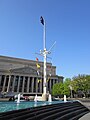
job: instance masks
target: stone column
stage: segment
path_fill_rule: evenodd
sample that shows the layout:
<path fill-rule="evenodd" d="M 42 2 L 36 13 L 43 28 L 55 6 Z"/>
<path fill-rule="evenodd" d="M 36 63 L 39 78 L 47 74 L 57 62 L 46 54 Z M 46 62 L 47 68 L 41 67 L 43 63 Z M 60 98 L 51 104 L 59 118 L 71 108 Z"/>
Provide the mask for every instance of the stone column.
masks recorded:
<path fill-rule="evenodd" d="M 41 78 L 40 85 L 40 93 L 42 93 L 42 80 Z"/>
<path fill-rule="evenodd" d="M 52 90 L 53 83 L 53 79 L 51 79 L 51 88 Z"/>
<path fill-rule="evenodd" d="M 58 79 L 56 79 L 56 83 L 58 83 Z"/>
<path fill-rule="evenodd" d="M 0 74 L 0 93 L 2 91 L 1 80 L 2 80 L 2 76 Z"/>
<path fill-rule="evenodd" d="M 29 91 L 31 94 L 32 90 L 32 77 L 30 77 L 29 87 Z"/>
<path fill-rule="evenodd" d="M 53 78 L 53 86 L 55 82 Z"/>
<path fill-rule="evenodd" d="M 43 77 L 42 79 L 42 94 L 43 92 Z"/>
<path fill-rule="evenodd" d="M 39 80 L 38 85 L 39 93 L 42 93 L 42 80 L 43 79 L 39 78 L 40 82 Z"/>
<path fill-rule="evenodd" d="M 27 86 L 27 93 L 29 93 L 29 87 L 30 81 L 30 77 L 28 77 Z"/>
<path fill-rule="evenodd" d="M 1 85 L 1 80 L 2 76 L 0 74 L 0 87 Z"/>
<path fill-rule="evenodd" d="M 22 93 L 24 93 L 24 86 L 25 80 L 25 76 L 23 76 L 23 82 L 22 89 Z"/>
<path fill-rule="evenodd" d="M 6 74 L 5 76 L 3 86 L 2 92 L 3 91 L 4 93 L 6 81 Z"/>
<path fill-rule="evenodd" d="M 17 92 L 19 92 L 20 82 L 20 77 L 19 75 L 18 83 Z"/>
<path fill-rule="evenodd" d="M 50 86 L 49 91 L 50 93 L 51 91 L 51 80 L 53 79 L 50 79 L 49 86 Z"/>
<path fill-rule="evenodd" d="M 34 83 L 34 76 L 32 79 L 32 88 L 31 92 L 33 93 Z"/>
<path fill-rule="evenodd" d="M 10 85 L 11 79 L 11 75 L 9 75 L 8 85 L 7 88 L 7 92 L 9 92 Z"/>
<path fill-rule="evenodd" d="M 54 79 L 54 84 L 56 84 L 56 79 Z"/>
<path fill-rule="evenodd" d="M 38 78 L 36 78 L 36 95 L 38 92 Z"/>
<path fill-rule="evenodd" d="M 12 88 L 13 93 L 14 91 L 15 81 L 16 77 L 15 75 L 14 78 Z"/>

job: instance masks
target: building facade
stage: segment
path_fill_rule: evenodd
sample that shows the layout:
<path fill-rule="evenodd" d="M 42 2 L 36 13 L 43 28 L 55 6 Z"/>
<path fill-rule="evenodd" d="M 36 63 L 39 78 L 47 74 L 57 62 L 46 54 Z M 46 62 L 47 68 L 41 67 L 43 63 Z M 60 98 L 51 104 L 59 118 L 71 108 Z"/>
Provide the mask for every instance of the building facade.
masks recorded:
<path fill-rule="evenodd" d="M 43 62 L 30 60 L 23 59 L 10 57 L 2 56 L 0 56 L 0 92 L 6 93 L 4 92 L 10 92 L 26 94 L 34 94 L 32 95 L 38 94 L 42 94 L 43 92 Z M 52 66 L 52 64 L 51 63 L 47 63 L 47 91 L 51 92 L 52 86 L 56 83 L 63 82 L 63 77 L 61 76 L 56 75 L 56 66 Z"/>

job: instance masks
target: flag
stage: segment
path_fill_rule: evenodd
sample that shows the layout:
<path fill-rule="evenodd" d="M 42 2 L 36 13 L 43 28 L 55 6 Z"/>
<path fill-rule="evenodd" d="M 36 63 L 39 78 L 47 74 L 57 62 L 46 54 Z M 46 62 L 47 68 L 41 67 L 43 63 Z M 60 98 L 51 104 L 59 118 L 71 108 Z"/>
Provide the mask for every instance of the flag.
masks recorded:
<path fill-rule="evenodd" d="M 38 61 L 38 58 L 36 58 L 36 61 Z"/>
<path fill-rule="evenodd" d="M 50 77 L 48 77 L 47 82 L 50 80 Z"/>
<path fill-rule="evenodd" d="M 38 80 L 38 84 L 40 81 L 41 80 Z"/>
<path fill-rule="evenodd" d="M 36 64 L 37 68 L 40 68 L 40 65 L 38 63 Z"/>
<path fill-rule="evenodd" d="M 39 71 L 37 71 L 37 75 L 39 75 Z"/>
<path fill-rule="evenodd" d="M 40 18 L 41 23 L 44 25 L 44 20 L 42 16 Z"/>
<path fill-rule="evenodd" d="M 50 79 L 47 79 L 47 83 L 49 80 Z"/>
<path fill-rule="evenodd" d="M 48 74 L 51 76 L 51 73 Z"/>
<path fill-rule="evenodd" d="M 38 83 L 42 81 L 41 79 L 39 80 L 38 78 Z"/>

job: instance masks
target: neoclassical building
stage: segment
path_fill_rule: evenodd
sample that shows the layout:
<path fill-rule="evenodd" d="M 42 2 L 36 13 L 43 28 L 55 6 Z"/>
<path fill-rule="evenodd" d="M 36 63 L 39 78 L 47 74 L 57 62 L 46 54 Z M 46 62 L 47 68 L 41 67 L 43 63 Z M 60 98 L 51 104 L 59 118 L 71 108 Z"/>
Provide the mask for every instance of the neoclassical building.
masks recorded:
<path fill-rule="evenodd" d="M 8 57 L 4 56 L 0 56 L 0 92 L 6 93 L 4 92 L 10 92 L 26 94 L 34 94 L 32 95 L 38 94 L 42 94 L 43 92 L 43 62 L 31 60 L 22 59 L 18 58 Z M 51 87 L 52 89 L 53 84 L 61 82 L 63 82 L 63 76 L 60 76 L 56 75 L 56 66 L 52 66 L 52 64 L 51 63 L 47 63 L 47 91 L 51 92 Z M 39 65 L 39 67 L 36 66 Z"/>

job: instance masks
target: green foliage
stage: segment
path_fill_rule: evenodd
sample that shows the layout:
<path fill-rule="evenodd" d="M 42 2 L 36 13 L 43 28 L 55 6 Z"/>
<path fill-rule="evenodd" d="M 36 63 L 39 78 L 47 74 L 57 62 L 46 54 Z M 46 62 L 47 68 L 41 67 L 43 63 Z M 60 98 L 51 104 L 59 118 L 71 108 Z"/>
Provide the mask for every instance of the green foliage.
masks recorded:
<path fill-rule="evenodd" d="M 64 90 L 63 95 L 70 95 L 70 91 L 71 79 L 70 78 L 66 78 L 63 84 L 64 85 L 64 89 L 63 92 Z"/>
<path fill-rule="evenodd" d="M 63 87 L 64 89 L 63 83 L 56 83 L 58 84 L 54 84 L 52 90 L 52 95 L 55 95 L 53 96 L 58 95 L 59 95 L 63 93 Z"/>
<path fill-rule="evenodd" d="M 72 83 L 71 83 L 73 87 L 73 90 L 77 93 L 79 92 L 77 91 L 82 91 L 83 95 L 86 97 L 87 92 L 90 90 L 90 75 L 79 75 L 74 77 L 73 76 Z"/>
<path fill-rule="evenodd" d="M 58 83 L 53 85 L 52 91 L 52 95 L 65 95 L 70 96 L 70 91 L 73 90 L 77 95 L 79 90 L 80 91 L 81 91 L 85 97 L 86 97 L 86 96 L 90 91 L 90 75 L 80 75 L 73 77 L 72 80 L 70 78 L 66 78 L 64 82 L 62 83 Z"/>
<path fill-rule="evenodd" d="M 69 86 L 71 82 L 71 80 L 70 79 L 66 79 L 64 83 L 58 83 L 53 85 L 52 91 L 52 95 L 55 95 L 53 96 L 58 95 L 65 95 L 63 94 L 67 95 L 70 95 L 70 90 Z"/>
<path fill-rule="evenodd" d="M 53 96 L 58 95 L 59 84 L 58 86 L 58 84 L 54 84 L 52 90 L 52 95 L 55 95 Z"/>

